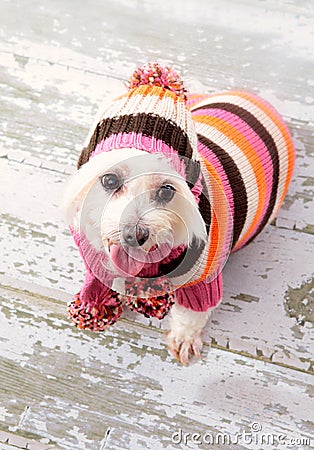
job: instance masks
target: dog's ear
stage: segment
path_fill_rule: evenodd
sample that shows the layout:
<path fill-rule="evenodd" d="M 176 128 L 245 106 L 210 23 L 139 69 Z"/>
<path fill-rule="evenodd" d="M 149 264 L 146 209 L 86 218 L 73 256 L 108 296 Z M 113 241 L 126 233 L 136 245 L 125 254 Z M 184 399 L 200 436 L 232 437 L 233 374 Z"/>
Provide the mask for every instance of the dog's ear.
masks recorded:
<path fill-rule="evenodd" d="M 103 173 L 106 169 L 108 163 L 107 159 L 108 159 L 107 155 L 104 153 L 90 160 L 85 164 L 81 166 L 79 170 L 71 177 L 66 188 L 61 207 L 63 215 L 67 224 L 72 225 L 76 216 L 81 210 L 86 196 L 95 182 Z"/>
<path fill-rule="evenodd" d="M 207 236 L 206 225 L 200 212 L 198 204 L 194 196 L 185 180 L 181 179 L 178 184 L 179 188 L 180 196 L 177 204 L 178 212 L 181 216 L 185 223 L 187 228 L 190 232 L 189 239 L 189 246 L 195 241 L 199 243 L 207 240 Z"/>
<path fill-rule="evenodd" d="M 97 177 L 97 176 L 91 178 L 90 176 L 86 177 L 86 175 L 90 175 L 86 169 L 88 167 L 85 165 L 73 175 L 69 181 L 64 194 L 62 202 L 61 207 L 62 214 L 65 220 L 68 225 L 73 225 L 75 217 L 81 210 L 83 203 L 87 193 Z"/>

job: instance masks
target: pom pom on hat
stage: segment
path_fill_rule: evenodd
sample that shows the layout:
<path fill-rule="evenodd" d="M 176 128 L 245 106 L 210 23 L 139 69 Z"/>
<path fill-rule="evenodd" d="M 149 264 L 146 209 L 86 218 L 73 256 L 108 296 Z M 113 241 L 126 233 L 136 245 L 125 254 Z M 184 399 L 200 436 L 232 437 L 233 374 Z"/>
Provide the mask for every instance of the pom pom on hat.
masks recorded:
<path fill-rule="evenodd" d="M 106 301 L 93 305 L 87 305 L 83 303 L 80 298 L 80 293 L 76 294 L 68 305 L 67 311 L 69 317 L 77 328 L 82 329 L 88 329 L 94 332 L 104 331 L 109 325 L 114 325 L 120 317 L 122 313 L 122 307 L 121 303 L 118 299 L 118 295 L 112 291 L 112 297 L 109 303 L 106 297 Z"/>
<path fill-rule="evenodd" d="M 163 66 L 158 63 L 148 63 L 144 65 L 137 68 L 129 79 L 128 88 L 133 89 L 143 85 L 158 86 L 170 90 L 180 97 L 185 101 L 187 98 L 187 90 L 184 86 L 181 78 L 177 72 L 167 65 Z"/>

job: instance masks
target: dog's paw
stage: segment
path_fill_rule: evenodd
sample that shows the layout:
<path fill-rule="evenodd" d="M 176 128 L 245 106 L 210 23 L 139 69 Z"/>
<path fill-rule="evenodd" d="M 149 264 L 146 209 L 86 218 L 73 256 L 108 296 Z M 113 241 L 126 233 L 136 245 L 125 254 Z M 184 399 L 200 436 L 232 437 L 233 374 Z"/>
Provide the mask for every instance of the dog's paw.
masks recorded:
<path fill-rule="evenodd" d="M 166 341 L 169 349 L 176 359 L 186 366 L 188 365 L 191 359 L 195 356 L 199 359 L 201 358 L 201 351 L 203 344 L 201 337 L 201 331 L 197 331 L 191 336 L 176 336 L 172 330 L 167 332 L 166 337 Z"/>

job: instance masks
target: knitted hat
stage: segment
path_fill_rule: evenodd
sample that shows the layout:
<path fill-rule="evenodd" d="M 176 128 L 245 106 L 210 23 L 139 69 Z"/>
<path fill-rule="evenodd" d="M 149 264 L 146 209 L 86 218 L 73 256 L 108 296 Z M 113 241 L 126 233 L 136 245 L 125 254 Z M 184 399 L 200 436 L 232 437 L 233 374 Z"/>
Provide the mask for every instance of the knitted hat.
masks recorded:
<path fill-rule="evenodd" d="M 78 169 L 91 158 L 103 152 L 121 148 L 134 148 L 152 153 L 163 153 L 169 160 L 174 167 L 188 182 L 195 183 L 199 175 L 199 165 L 192 162 L 198 160 L 197 145 L 197 137 L 191 113 L 186 107 L 185 102 L 187 92 L 180 77 L 174 70 L 167 66 L 161 66 L 156 63 L 148 63 L 135 71 L 131 77 L 128 86 L 128 92 L 114 100 L 104 113 L 96 127 L 88 145 L 81 153 L 78 163 Z"/>

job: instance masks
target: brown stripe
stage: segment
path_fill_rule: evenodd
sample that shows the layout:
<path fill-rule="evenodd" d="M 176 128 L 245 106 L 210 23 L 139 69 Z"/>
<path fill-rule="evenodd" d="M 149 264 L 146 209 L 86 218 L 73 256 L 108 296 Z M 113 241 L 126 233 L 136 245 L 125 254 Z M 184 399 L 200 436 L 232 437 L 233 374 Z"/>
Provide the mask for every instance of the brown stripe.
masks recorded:
<path fill-rule="evenodd" d="M 229 182 L 232 191 L 234 203 L 234 211 L 233 238 L 232 247 L 235 245 L 240 235 L 246 220 L 247 212 L 247 195 L 244 183 L 238 168 L 231 156 L 223 149 L 216 144 L 198 133 L 198 140 L 214 154 L 221 163 Z"/>
<path fill-rule="evenodd" d="M 273 175 L 271 192 L 268 206 L 264 216 L 257 230 L 248 242 L 255 238 L 254 237 L 260 233 L 267 223 L 274 209 L 276 201 L 279 178 L 279 159 L 277 147 L 271 135 L 259 120 L 252 114 L 245 109 L 236 105 L 222 102 L 222 103 L 216 102 L 218 103 L 213 103 L 193 109 L 193 113 L 198 110 L 215 109 L 220 109 L 235 114 L 249 126 L 258 135 L 265 145 L 271 158 L 273 169 Z"/>
<path fill-rule="evenodd" d="M 167 145 L 176 150 L 180 156 L 191 159 L 193 151 L 186 132 L 173 122 L 153 114 L 140 113 L 135 115 L 126 115 L 113 118 L 106 118 L 98 123 L 87 147 L 82 152 L 78 163 L 78 167 L 87 162 L 91 154 L 99 143 L 112 135 L 122 133 L 140 133 L 145 136 L 152 137 L 162 141 Z"/>
<path fill-rule="evenodd" d="M 205 244 L 204 240 L 197 244 L 196 238 L 193 238 L 191 245 L 183 252 L 182 252 L 180 256 L 174 260 L 166 264 L 160 264 L 159 269 L 159 276 L 167 275 L 171 278 L 172 277 L 177 277 L 187 275 L 190 271 L 192 276 L 193 274 L 192 268 L 195 268 L 195 264 L 199 259 L 204 249 Z M 185 281 L 188 282 L 189 280 Z"/>
<path fill-rule="evenodd" d="M 199 205 L 199 210 L 203 219 L 206 229 L 207 235 L 209 235 L 210 226 L 211 222 L 211 206 L 209 197 L 209 193 L 207 187 L 204 177 L 203 176 L 201 181 L 202 185 L 202 193 L 200 194 Z"/>

